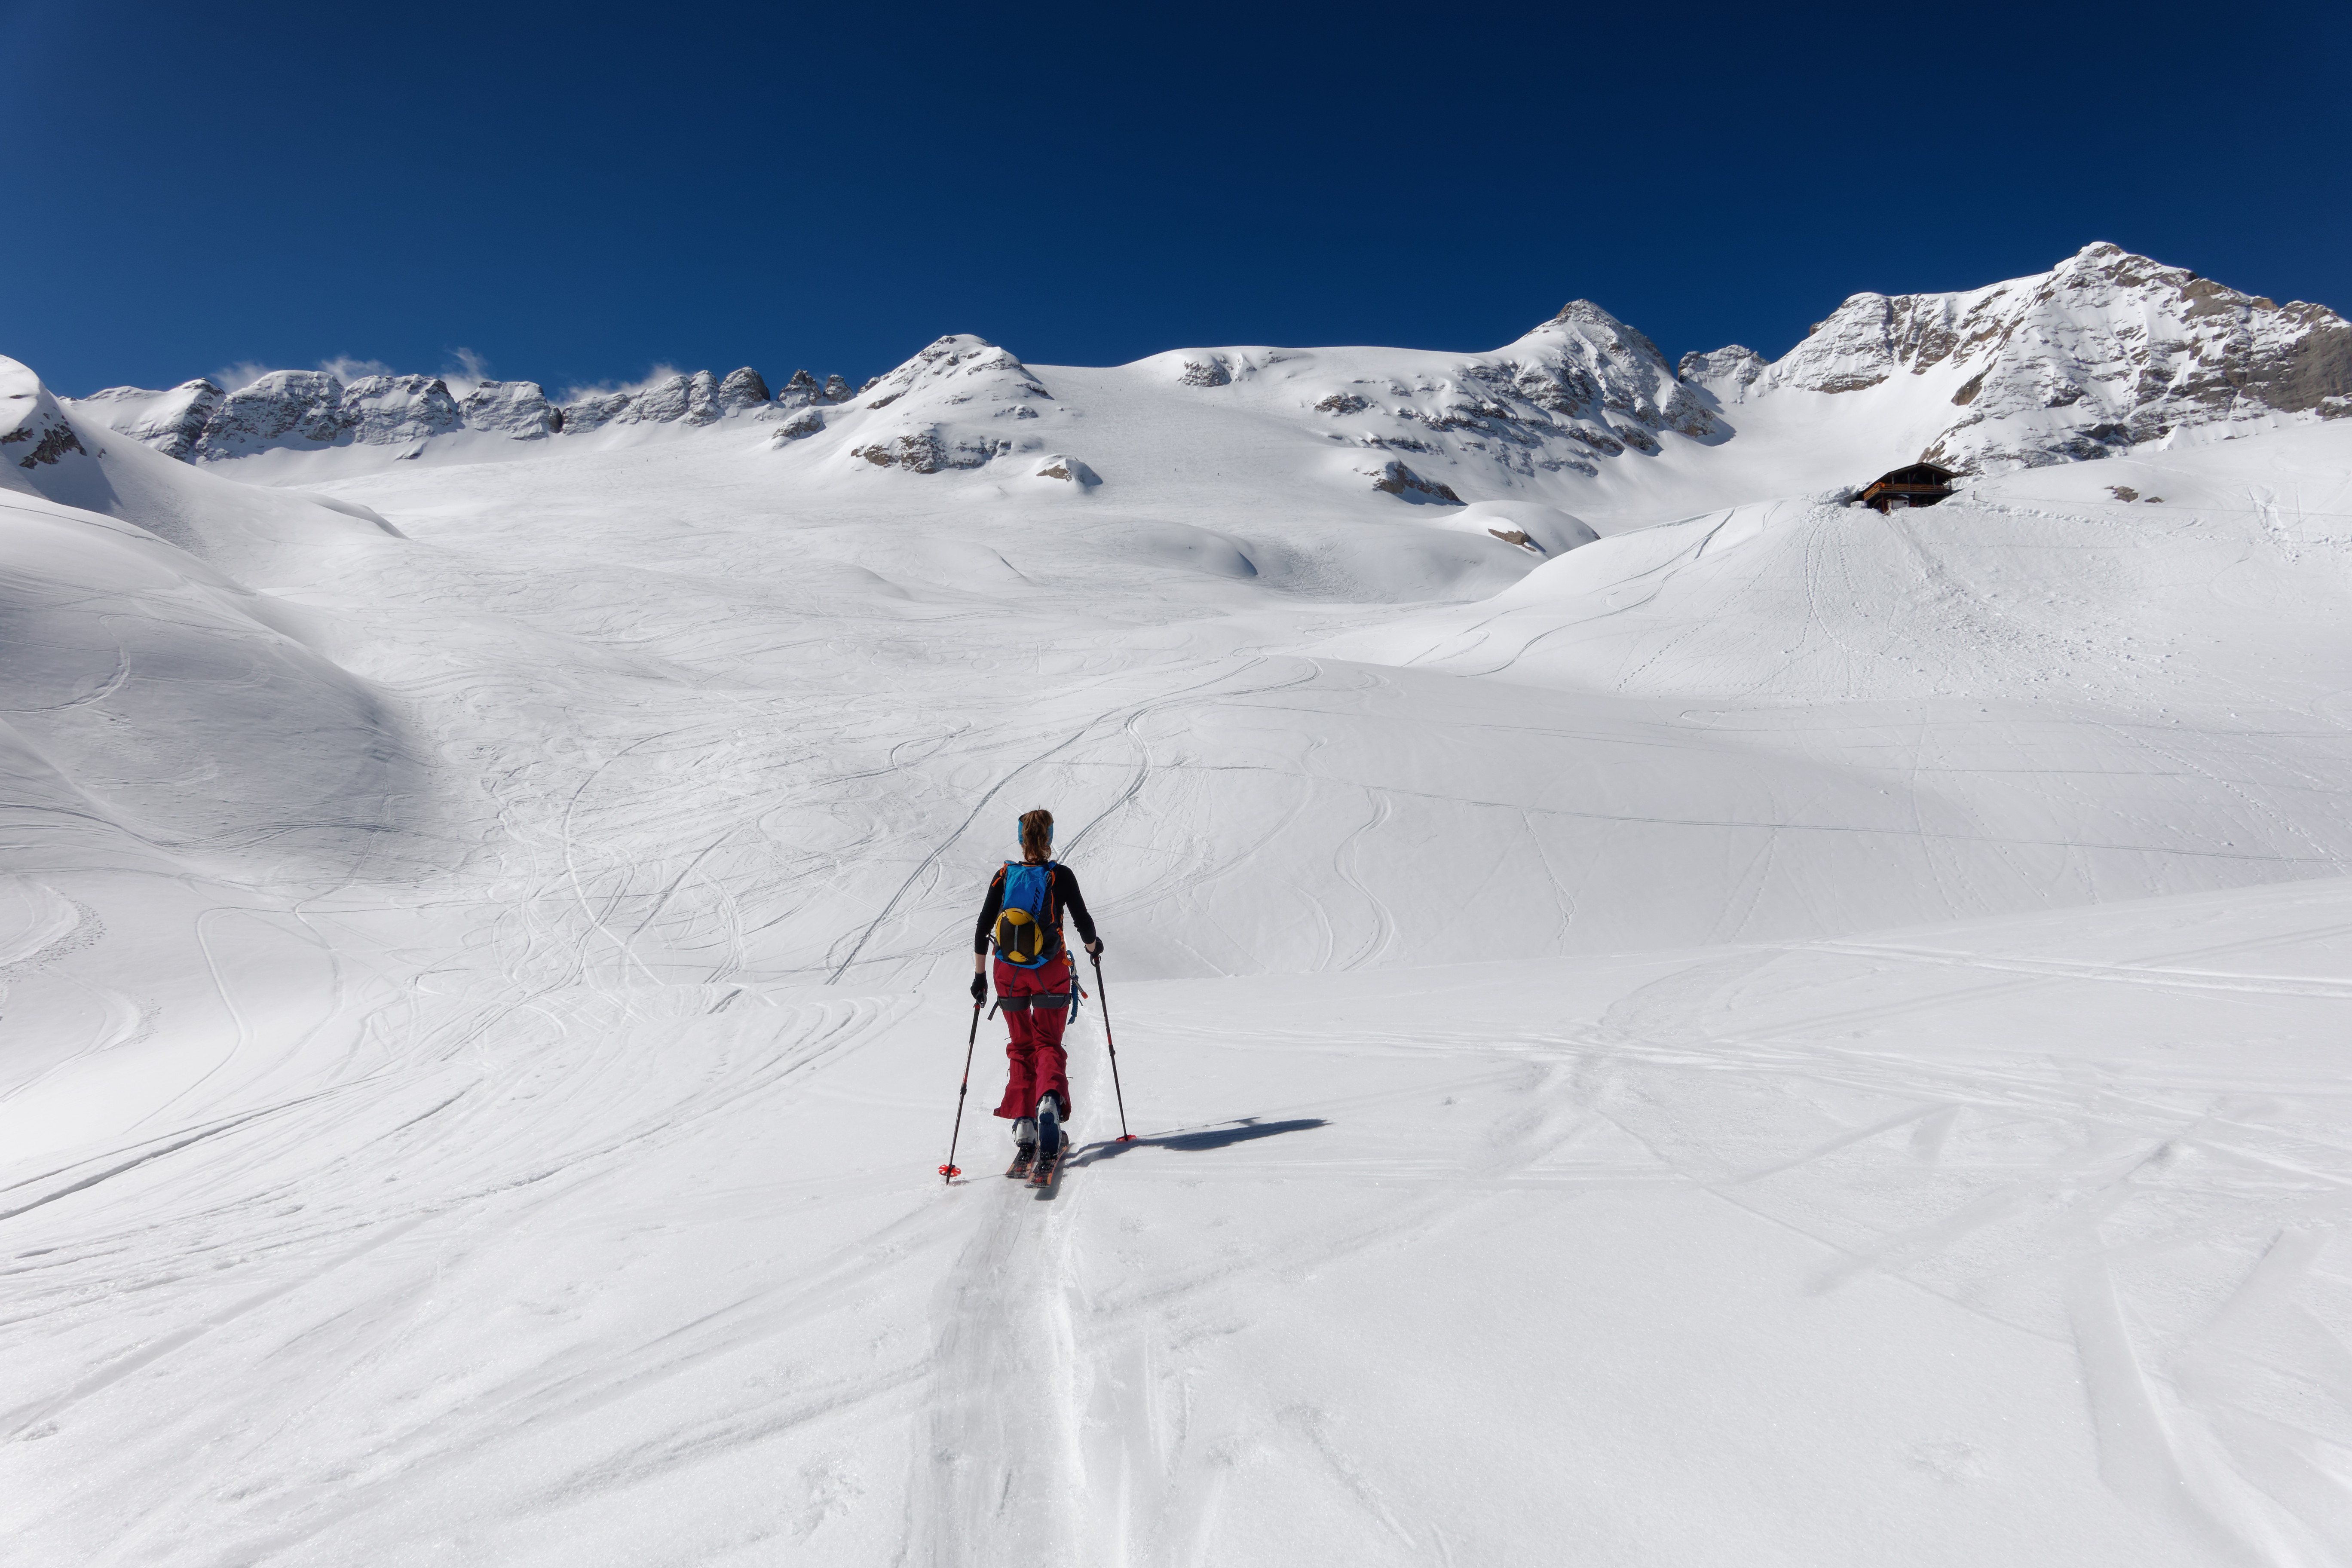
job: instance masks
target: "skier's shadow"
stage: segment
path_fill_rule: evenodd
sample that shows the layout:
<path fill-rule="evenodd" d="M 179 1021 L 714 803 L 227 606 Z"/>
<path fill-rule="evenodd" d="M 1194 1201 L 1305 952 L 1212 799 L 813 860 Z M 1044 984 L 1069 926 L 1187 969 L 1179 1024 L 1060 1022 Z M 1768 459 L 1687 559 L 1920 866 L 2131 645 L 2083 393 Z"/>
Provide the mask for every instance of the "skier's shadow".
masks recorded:
<path fill-rule="evenodd" d="M 1093 1164 L 1140 1148 L 1153 1147 L 1183 1152 L 1208 1152 L 1268 1137 L 1326 1127 L 1329 1121 L 1320 1118 L 1295 1119 L 1268 1122 L 1251 1117 L 1204 1130 L 1102 1142 L 1084 1151 L 1080 1163 Z"/>

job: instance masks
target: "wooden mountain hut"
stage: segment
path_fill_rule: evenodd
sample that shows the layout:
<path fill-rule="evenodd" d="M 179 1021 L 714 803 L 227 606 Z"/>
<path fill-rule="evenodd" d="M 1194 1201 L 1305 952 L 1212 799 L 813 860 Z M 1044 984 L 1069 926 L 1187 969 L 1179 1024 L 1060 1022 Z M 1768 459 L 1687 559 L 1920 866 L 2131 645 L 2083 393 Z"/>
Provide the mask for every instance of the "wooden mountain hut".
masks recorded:
<path fill-rule="evenodd" d="M 1858 500 L 1884 513 L 1898 507 L 1929 506 L 1954 494 L 1950 482 L 1956 473 L 1931 463 L 1919 463 L 1890 471 L 1864 488 Z"/>

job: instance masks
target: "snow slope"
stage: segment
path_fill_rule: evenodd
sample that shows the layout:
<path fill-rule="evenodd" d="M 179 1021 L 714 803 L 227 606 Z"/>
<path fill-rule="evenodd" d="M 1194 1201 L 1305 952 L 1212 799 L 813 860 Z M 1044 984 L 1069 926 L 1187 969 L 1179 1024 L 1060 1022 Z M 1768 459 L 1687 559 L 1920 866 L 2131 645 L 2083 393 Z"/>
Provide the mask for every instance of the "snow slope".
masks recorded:
<path fill-rule="evenodd" d="M 2340 1056 L 2351 901 L 2343 687 L 2352 426 L 2210 425 L 2105 461 L 1990 474 L 1947 506 L 1895 519 L 1821 503 L 1807 466 L 1880 438 L 1867 403 L 1851 428 L 1700 430 L 1629 330 L 1578 316 L 1492 356 L 1202 350 L 1111 369 L 1035 366 L 950 337 L 859 398 L 532 439 L 175 462 L 9 370 L 0 503 L 10 847 L 0 889 L 0 1211 L 8 1243 L 0 1521 L 27 1563 L 179 1564 L 1129 1562 L 2337 1563 L 2350 1552 Z M 1118 1143 L 1098 1014 L 1073 1032 L 1080 1158 L 1051 1198 L 1005 1184 L 986 1039 L 953 1186 L 939 1182 L 961 1060 L 968 922 L 1020 809 L 1050 804 L 1109 941 L 1107 976 L 1133 1143 Z M 1434 452 L 1367 446 L 1373 376 L 1394 376 Z M 1505 412 L 1438 428 L 1475 385 Z"/>

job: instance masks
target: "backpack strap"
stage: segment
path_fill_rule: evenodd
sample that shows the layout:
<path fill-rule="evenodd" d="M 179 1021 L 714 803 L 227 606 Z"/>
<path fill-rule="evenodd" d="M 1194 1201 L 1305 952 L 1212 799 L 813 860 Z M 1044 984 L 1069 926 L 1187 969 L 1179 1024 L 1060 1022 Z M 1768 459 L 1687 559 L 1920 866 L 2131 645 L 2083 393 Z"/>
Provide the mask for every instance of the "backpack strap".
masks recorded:
<path fill-rule="evenodd" d="M 1026 1011 L 1034 1008 L 1042 1010 L 1058 1009 L 1070 1005 L 1073 1002 L 1072 993 L 1068 992 L 1034 994 L 1027 995 L 1001 997 L 997 1005 L 1006 1013 Z"/>

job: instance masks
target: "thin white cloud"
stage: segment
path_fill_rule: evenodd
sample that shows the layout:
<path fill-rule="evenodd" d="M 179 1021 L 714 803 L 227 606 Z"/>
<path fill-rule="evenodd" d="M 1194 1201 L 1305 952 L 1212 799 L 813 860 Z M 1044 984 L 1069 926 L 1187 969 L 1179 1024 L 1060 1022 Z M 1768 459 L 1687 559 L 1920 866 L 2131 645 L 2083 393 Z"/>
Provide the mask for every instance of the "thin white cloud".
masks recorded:
<path fill-rule="evenodd" d="M 239 362 L 231 365 L 215 370 L 210 378 L 217 384 L 232 392 L 251 384 L 261 377 L 279 368 L 254 362 Z"/>
<path fill-rule="evenodd" d="M 440 376 L 454 395 L 462 398 L 491 378 L 489 363 L 485 357 L 467 347 L 461 346 L 447 351 L 451 363 L 445 363 Z"/>
<path fill-rule="evenodd" d="M 683 374 L 674 366 L 664 363 L 652 367 L 645 377 L 635 382 L 623 384 L 604 383 L 572 385 L 565 388 L 559 401 L 565 403 L 574 402 L 585 397 L 607 395 L 616 393 L 633 395 Z"/>
<path fill-rule="evenodd" d="M 319 362 L 318 368 L 346 383 L 366 375 L 388 375 L 397 374 L 390 365 L 374 359 L 360 359 L 350 356 L 337 356 Z"/>

